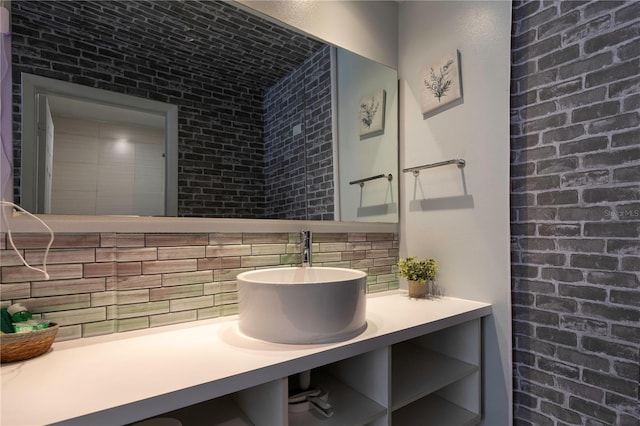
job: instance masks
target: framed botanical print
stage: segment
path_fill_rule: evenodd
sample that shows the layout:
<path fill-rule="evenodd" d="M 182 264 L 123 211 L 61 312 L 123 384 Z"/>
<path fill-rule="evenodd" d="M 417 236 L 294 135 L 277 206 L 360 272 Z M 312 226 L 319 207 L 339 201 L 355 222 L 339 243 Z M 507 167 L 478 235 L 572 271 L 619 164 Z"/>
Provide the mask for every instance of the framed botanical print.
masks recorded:
<path fill-rule="evenodd" d="M 361 137 L 367 137 L 381 134 L 384 130 L 385 106 L 385 100 L 386 94 L 385 90 L 380 90 L 373 95 L 361 97 L 359 106 L 360 134 Z"/>
<path fill-rule="evenodd" d="M 447 55 L 431 65 L 424 68 L 420 73 L 421 89 L 421 103 L 423 115 L 427 115 L 457 100 L 462 98 L 461 72 L 460 71 L 459 52 L 455 51 Z"/>

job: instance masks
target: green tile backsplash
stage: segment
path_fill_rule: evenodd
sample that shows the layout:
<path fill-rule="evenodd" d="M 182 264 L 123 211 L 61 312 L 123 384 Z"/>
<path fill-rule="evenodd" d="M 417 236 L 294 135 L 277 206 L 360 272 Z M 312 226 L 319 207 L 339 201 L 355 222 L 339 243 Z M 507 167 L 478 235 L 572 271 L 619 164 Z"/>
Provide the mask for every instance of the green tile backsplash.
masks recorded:
<path fill-rule="evenodd" d="M 299 233 L 183 233 L 178 234 L 110 233 L 78 233 L 74 234 L 57 234 L 47 262 L 50 280 L 44 280 L 41 274 L 24 267 L 7 242 L 5 234 L 0 234 L 0 304 L 4 307 L 19 301 L 37 315 L 61 324 L 58 340 L 67 340 L 238 314 L 236 274 L 247 270 L 278 266 L 294 266 L 299 264 Z M 315 266 L 332 266 L 359 269 L 368 273 L 368 292 L 379 292 L 399 288 L 395 264 L 398 259 L 398 235 L 393 233 L 313 233 L 313 262 Z M 48 238 L 46 234 L 16 234 L 13 238 L 22 255 L 33 264 L 41 263 Z"/>

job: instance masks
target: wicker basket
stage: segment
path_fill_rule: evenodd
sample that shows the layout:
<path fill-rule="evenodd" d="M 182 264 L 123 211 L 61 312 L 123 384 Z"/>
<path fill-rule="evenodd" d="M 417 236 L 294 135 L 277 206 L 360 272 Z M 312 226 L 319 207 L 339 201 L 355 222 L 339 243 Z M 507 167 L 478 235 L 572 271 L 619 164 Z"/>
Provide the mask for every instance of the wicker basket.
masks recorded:
<path fill-rule="evenodd" d="M 48 351 L 52 344 L 58 332 L 59 325 L 55 323 L 51 323 L 48 328 L 34 331 L 19 333 L 10 333 L 0 335 L 0 362 L 4 363 L 25 360 L 38 356 Z"/>

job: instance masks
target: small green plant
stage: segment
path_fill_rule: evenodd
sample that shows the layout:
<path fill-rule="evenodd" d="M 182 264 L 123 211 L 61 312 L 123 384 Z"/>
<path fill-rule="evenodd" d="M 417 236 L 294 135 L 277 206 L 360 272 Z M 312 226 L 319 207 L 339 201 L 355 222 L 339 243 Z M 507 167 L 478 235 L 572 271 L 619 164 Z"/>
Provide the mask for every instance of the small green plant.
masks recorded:
<path fill-rule="evenodd" d="M 410 257 L 406 258 L 401 258 L 397 264 L 399 271 L 399 275 L 413 281 L 424 283 L 428 280 L 433 280 L 437 272 L 437 265 L 435 260 L 430 258 L 420 260 L 416 260 L 416 257 Z"/>

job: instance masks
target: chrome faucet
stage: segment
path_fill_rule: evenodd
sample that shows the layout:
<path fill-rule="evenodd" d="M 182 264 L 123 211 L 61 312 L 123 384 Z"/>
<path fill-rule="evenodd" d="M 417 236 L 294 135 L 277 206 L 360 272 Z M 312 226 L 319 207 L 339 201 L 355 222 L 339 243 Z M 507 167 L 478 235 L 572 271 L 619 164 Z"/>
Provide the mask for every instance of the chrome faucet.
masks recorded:
<path fill-rule="evenodd" d="M 308 266 L 312 266 L 312 232 L 307 230 L 308 231 L 301 231 L 301 243 L 300 245 L 301 263 L 303 267 Z"/>

